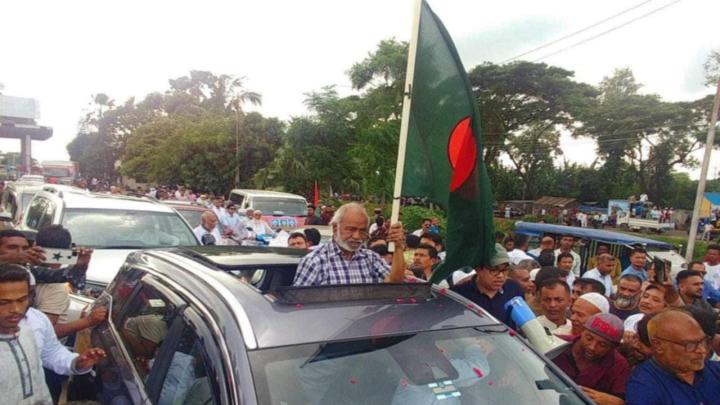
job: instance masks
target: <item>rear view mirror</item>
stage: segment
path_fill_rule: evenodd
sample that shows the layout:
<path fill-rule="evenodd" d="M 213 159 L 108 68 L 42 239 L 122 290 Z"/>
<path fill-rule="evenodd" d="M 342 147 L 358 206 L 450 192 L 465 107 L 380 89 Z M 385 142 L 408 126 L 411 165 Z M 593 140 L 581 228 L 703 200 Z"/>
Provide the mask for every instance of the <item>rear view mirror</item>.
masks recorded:
<path fill-rule="evenodd" d="M 13 220 L 11 214 L 7 212 L 0 212 L 0 222 L 12 222 Z"/>

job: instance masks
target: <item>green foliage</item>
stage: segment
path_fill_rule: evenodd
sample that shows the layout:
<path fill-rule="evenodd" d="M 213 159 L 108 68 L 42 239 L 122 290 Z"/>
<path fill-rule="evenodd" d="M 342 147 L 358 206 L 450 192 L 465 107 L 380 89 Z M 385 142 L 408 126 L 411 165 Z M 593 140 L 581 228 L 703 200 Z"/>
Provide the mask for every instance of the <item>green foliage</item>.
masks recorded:
<path fill-rule="evenodd" d="M 598 143 L 597 149 L 599 156 L 605 160 L 607 180 L 616 182 L 619 178 L 623 164 L 627 168 L 642 191 L 647 193 L 652 201 L 659 201 L 667 196 L 672 169 L 680 164 L 691 168 L 697 163 L 690 155 L 702 145 L 698 134 L 705 121 L 705 111 L 690 103 L 670 103 L 662 101 L 659 96 L 639 94 L 640 86 L 629 69 L 619 69 L 611 76 L 604 79 L 600 86 L 601 94 L 599 103 L 591 110 L 587 110 L 583 117 L 585 124 L 583 128 L 584 133 L 596 139 Z"/>
<path fill-rule="evenodd" d="M 706 82 L 705 84 L 709 86 L 716 86 L 720 79 L 720 51 L 715 50 L 710 53 L 704 65 L 705 74 Z"/>
<path fill-rule="evenodd" d="M 403 226 L 407 232 L 413 232 L 421 227 L 423 219 L 437 217 L 440 225 L 440 234 L 445 238 L 445 233 L 447 224 L 447 220 L 444 211 L 432 209 L 420 206 L 406 206 L 401 209 L 401 219 Z"/>
<path fill-rule="evenodd" d="M 551 224 L 556 223 L 557 219 L 550 215 L 541 215 L 527 214 L 523 216 L 522 216 L 520 220 L 524 222 L 531 222 L 536 223 L 542 221 Z"/>
<path fill-rule="evenodd" d="M 138 128 L 128 145 L 124 162 L 121 170 L 123 174 L 144 181 L 165 184 L 189 184 L 202 190 L 210 190 L 216 193 L 226 193 L 234 178 L 236 167 L 240 165 L 240 185 L 249 186 L 251 175 L 271 161 L 273 152 L 280 144 L 281 123 L 274 119 L 266 119 L 257 113 L 243 114 L 239 130 L 240 152 L 238 160 L 235 155 L 235 134 L 236 124 L 235 117 L 216 112 L 207 112 L 197 116 L 178 115 L 171 118 L 162 118 L 148 123 Z"/>
<path fill-rule="evenodd" d="M 502 218 L 494 218 L 493 221 L 496 232 L 501 232 L 506 236 L 510 234 L 514 230 L 515 226 L 515 221 Z"/>
<path fill-rule="evenodd" d="M 205 71 L 191 71 L 189 75 L 169 80 L 170 88 L 164 93 L 150 93 L 140 103 L 131 98 L 121 105 L 117 105 L 113 99 L 102 93 L 93 96 L 91 108 L 80 123 L 80 133 L 67 147 L 72 160 L 78 161 L 83 175 L 115 181 L 119 174 L 115 165 L 122 160 L 121 173 L 139 180 L 156 183 L 178 183 L 216 192 L 226 192 L 234 182 L 235 172 L 241 174 L 237 180 L 240 185 L 249 185 L 249 178 L 271 162 L 275 150 L 281 145 L 282 123 L 275 119 L 267 119 L 256 113 L 246 115 L 240 106 L 245 103 L 261 104 L 261 95 L 243 88 L 243 78 L 215 74 Z M 235 155 L 236 139 L 239 147 L 239 154 Z"/>
<path fill-rule="evenodd" d="M 496 65 L 488 62 L 473 68 L 469 73 L 469 78 L 477 96 L 482 123 L 485 150 L 484 157 L 486 165 L 495 165 L 502 152 L 511 153 L 506 147 L 508 141 L 533 126 L 541 125 L 546 128 L 558 125 L 572 131 L 577 116 L 594 103 L 597 92 L 592 86 L 572 80 L 573 72 L 544 64 L 520 61 L 504 65 Z"/>
<path fill-rule="evenodd" d="M 392 191 L 400 124 L 399 118 L 402 107 L 402 90 L 407 59 L 407 44 L 391 40 L 382 41 L 376 50 L 361 62 L 354 64 L 348 72 L 354 88 L 363 91 L 361 95 L 340 97 L 334 87 L 326 87 L 317 92 L 308 93 L 305 103 L 313 115 L 293 118 L 290 122 L 281 147 L 271 165 L 257 173 L 254 178 L 256 186 L 262 188 L 277 188 L 298 193 L 307 193 L 318 180 L 321 189 L 358 194 L 370 199 L 382 202 L 389 200 Z"/>

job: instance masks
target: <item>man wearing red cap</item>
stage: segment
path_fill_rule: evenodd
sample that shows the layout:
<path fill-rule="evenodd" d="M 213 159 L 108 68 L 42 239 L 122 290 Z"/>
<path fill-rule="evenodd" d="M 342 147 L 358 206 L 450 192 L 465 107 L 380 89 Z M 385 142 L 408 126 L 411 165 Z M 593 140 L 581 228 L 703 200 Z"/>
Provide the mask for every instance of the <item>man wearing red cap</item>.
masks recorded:
<path fill-rule="evenodd" d="M 579 385 L 595 401 L 600 404 L 621 403 L 624 396 L 626 383 L 629 376 L 629 366 L 627 361 L 617 350 L 623 336 L 623 321 L 614 315 L 606 313 L 592 315 L 585 323 L 581 334 L 573 340 L 573 344 L 553 360 L 557 366 Z"/>

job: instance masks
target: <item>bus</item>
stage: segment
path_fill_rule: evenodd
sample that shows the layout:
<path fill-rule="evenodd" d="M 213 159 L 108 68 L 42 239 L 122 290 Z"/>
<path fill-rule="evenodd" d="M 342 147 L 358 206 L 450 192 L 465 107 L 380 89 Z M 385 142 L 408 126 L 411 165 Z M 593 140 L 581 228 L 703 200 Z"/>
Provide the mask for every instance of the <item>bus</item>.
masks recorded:
<path fill-rule="evenodd" d="M 72 185 L 75 180 L 79 177 L 79 168 L 77 162 L 69 161 L 43 161 L 41 164 L 42 170 L 42 174 L 44 177 L 46 183 L 63 184 Z"/>

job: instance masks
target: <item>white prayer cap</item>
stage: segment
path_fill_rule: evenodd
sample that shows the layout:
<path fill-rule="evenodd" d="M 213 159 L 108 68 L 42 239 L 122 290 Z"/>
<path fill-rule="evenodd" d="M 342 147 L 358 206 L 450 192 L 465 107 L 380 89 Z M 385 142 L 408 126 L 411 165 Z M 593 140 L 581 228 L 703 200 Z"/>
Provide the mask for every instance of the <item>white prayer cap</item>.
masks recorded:
<path fill-rule="evenodd" d="M 593 305 L 600 310 L 600 313 L 609 313 L 609 303 L 605 296 L 595 292 L 591 292 L 589 293 L 585 293 L 578 298 L 579 301 L 581 299 L 586 301 Z"/>

